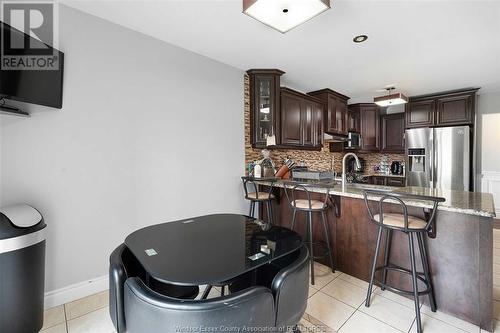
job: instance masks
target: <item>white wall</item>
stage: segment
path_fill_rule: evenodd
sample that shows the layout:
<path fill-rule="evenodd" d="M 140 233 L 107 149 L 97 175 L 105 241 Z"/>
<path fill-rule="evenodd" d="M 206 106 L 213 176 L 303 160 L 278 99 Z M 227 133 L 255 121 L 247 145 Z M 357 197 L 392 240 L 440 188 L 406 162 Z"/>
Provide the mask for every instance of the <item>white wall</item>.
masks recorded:
<path fill-rule="evenodd" d="M 29 119 L 1 116 L 1 157 L 0 172 L 1 205 L 25 201 L 41 210 L 48 225 L 46 289 L 50 291 L 107 274 L 109 253 L 132 231 L 145 225 L 216 212 L 247 212 L 239 179 L 244 169 L 243 76 L 242 71 L 61 5 L 60 12 L 60 47 L 65 54 L 64 98 L 62 110 L 22 105 L 33 114 Z"/>
<path fill-rule="evenodd" d="M 488 192 L 493 193 L 495 201 L 498 216 L 500 216 L 500 124 L 500 92 L 480 93 L 478 100 L 478 115 L 476 128 L 477 128 L 477 166 L 478 173 L 477 178 L 479 187 L 482 192 Z"/>

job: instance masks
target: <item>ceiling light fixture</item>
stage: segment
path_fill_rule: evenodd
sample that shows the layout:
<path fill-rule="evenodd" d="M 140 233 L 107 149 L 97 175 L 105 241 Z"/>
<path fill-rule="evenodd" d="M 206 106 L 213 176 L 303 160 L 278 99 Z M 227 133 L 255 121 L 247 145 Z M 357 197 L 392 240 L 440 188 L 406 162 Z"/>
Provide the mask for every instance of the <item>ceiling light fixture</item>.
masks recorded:
<path fill-rule="evenodd" d="M 284 33 L 305 22 L 325 11 L 330 8 L 330 0 L 243 0 L 243 13 L 283 33 Z"/>
<path fill-rule="evenodd" d="M 357 43 L 361 43 L 367 40 L 368 38 L 368 36 L 366 35 L 358 35 L 353 38 L 353 42 Z"/>
<path fill-rule="evenodd" d="M 403 104 L 404 104 L 408 102 L 408 98 L 404 95 L 401 93 L 392 93 L 395 88 L 396 87 L 389 87 L 385 89 L 388 91 L 388 95 L 374 98 L 374 103 L 378 105 L 383 107 L 388 106 Z"/>

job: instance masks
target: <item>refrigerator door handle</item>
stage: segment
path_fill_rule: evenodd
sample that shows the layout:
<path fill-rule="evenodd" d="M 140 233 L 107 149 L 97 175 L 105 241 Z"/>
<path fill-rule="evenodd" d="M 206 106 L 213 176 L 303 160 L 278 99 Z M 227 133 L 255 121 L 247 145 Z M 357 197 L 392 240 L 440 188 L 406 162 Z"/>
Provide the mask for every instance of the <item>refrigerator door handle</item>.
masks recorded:
<path fill-rule="evenodd" d="M 430 133 L 428 148 L 430 150 L 427 154 L 429 157 L 429 162 L 428 166 L 429 172 L 430 188 L 434 188 L 434 150 L 435 152 L 434 145 L 434 130 L 432 129 L 431 128 Z"/>

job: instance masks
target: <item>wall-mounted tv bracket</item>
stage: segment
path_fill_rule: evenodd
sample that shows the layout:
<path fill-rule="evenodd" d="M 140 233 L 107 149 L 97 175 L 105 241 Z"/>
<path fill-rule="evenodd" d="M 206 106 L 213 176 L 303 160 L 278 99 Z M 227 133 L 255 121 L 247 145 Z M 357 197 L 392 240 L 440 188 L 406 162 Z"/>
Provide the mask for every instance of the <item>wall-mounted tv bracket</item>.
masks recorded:
<path fill-rule="evenodd" d="M 30 114 L 19 109 L 15 107 L 7 105 L 4 98 L 0 98 L 0 114 L 4 114 L 17 116 L 24 117 L 30 117 Z"/>

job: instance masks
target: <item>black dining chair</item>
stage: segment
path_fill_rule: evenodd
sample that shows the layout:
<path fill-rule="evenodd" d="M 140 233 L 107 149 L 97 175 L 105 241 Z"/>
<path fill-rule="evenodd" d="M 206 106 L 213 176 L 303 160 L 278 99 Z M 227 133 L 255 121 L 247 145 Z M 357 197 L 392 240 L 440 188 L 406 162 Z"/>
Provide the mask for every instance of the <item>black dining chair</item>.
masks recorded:
<path fill-rule="evenodd" d="M 206 300 L 181 300 L 158 294 L 146 286 L 143 281 L 138 278 L 130 278 L 125 281 L 124 292 L 124 312 L 126 320 L 126 328 L 128 333 L 175 332 L 193 332 L 202 329 L 212 332 L 226 332 L 230 329 L 241 329 L 245 328 L 249 331 L 262 332 L 271 331 L 274 324 L 274 312 L 275 314 L 273 295 L 269 289 L 262 287 L 253 287 L 223 297 L 219 297 Z"/>
<path fill-rule="evenodd" d="M 129 249 L 123 243 L 114 250 L 110 256 L 109 277 L 109 310 L 112 321 L 118 333 L 126 332 L 124 308 L 124 285 L 126 280 L 131 277 L 136 277 L 146 281 L 146 273 Z M 176 286 L 155 281 L 150 279 L 151 288 L 154 292 L 174 298 L 183 299 L 194 299 L 199 293 L 199 286 Z"/>
<path fill-rule="evenodd" d="M 310 256 L 307 246 L 303 245 L 300 249 L 291 254 L 287 255 L 259 268 L 256 273 L 255 284 L 270 289 L 273 293 L 275 308 L 275 326 L 279 332 L 286 332 L 285 327 L 293 327 L 297 325 L 304 314 L 306 309 L 309 289 L 309 264 Z M 233 293 L 249 287 L 251 283 L 250 277 L 246 282 L 242 279 L 237 283 L 231 284 L 229 288 Z"/>
<path fill-rule="evenodd" d="M 297 325 L 304 314 L 306 309 L 309 289 L 309 264 L 310 256 L 307 247 L 304 245 L 298 252 L 296 259 L 289 264 L 280 267 L 279 261 L 274 264 L 279 270 L 272 280 L 271 287 L 275 301 L 276 314 L 275 319 L 275 326 L 281 329 L 288 327 L 292 327 Z"/>

